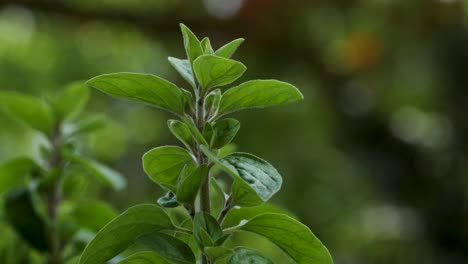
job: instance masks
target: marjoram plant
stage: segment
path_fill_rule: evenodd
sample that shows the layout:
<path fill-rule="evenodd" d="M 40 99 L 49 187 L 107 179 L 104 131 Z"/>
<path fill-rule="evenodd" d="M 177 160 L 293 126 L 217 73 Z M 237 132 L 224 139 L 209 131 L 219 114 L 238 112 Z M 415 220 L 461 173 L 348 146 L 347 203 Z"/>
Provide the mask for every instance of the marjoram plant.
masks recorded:
<path fill-rule="evenodd" d="M 0 110 L 43 136 L 40 145 L 40 157 L 27 156 L 15 157 L 0 166 L 0 196 L 3 204 L 5 218 L 20 237 L 43 256 L 39 263 L 60 264 L 73 259 L 77 260 L 87 242 L 96 232 L 117 215 L 114 209 L 102 201 L 91 199 L 89 195 L 83 192 L 90 179 L 85 177 L 89 175 L 97 177 L 100 181 L 117 190 L 124 188 L 126 184 L 125 178 L 117 172 L 83 154 L 81 150 L 89 134 L 105 125 L 106 119 L 101 115 L 91 115 L 83 118 L 79 117 L 89 99 L 89 89 L 81 82 L 75 82 L 65 87 L 58 93 L 43 100 L 33 96 L 16 92 L 0 92 Z"/>
<path fill-rule="evenodd" d="M 224 246 L 231 235 L 237 232 L 249 232 L 263 237 L 270 241 L 285 253 L 293 263 L 322 264 L 333 263 L 328 251 L 307 227 L 288 215 L 268 212 L 253 216 L 230 214 L 231 209 L 259 206 L 269 200 L 281 188 L 282 178 L 275 168 L 266 161 L 251 154 L 238 152 L 227 154 L 226 147 L 234 138 L 240 127 L 239 120 L 224 117 L 239 110 L 278 105 L 303 99 L 302 94 L 293 85 L 275 80 L 256 80 L 248 81 L 222 92 L 218 87 L 229 85 L 242 76 L 246 68 L 243 64 L 230 58 L 244 39 L 237 39 L 214 51 L 208 38 L 200 40 L 182 23 L 181 27 L 187 59 L 168 58 L 170 63 L 192 88 L 190 92 L 154 75 L 131 73 L 118 73 L 101 75 L 89 80 L 88 85 L 113 96 L 140 101 L 174 114 L 179 120 L 168 120 L 169 129 L 185 148 L 174 146 L 163 146 L 152 149 L 143 155 L 143 167 L 150 179 L 167 191 L 166 195 L 158 200 L 159 206 L 152 204 L 142 204 L 130 208 L 107 224 L 86 247 L 80 259 L 80 264 L 102 264 L 130 248 L 122 258 L 115 258 L 122 264 L 149 263 L 227 263 L 231 264 L 254 263 L 275 263 L 259 251 L 239 245 L 232 247 Z M 221 190 L 211 172 L 215 168 L 220 169 L 232 177 L 232 183 L 229 194 L 222 193 L 218 198 L 225 204 L 221 211 L 211 209 L 217 196 L 209 194 Z M 180 207 L 187 211 L 187 219 L 179 224 L 167 213 L 171 207 Z"/>

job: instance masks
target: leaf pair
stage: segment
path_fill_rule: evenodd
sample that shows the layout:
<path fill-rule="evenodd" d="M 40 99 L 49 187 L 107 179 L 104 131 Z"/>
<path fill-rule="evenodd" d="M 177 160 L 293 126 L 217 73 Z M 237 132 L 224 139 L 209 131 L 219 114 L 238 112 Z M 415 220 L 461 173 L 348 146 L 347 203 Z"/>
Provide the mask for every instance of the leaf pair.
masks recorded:
<path fill-rule="evenodd" d="M 160 232 L 164 230 L 175 230 L 174 226 L 167 214 L 159 207 L 148 204 L 143 204 L 131 208 L 113 220 L 101 230 L 86 248 L 80 260 L 80 264 L 101 264 L 117 255 L 132 245 L 137 244 L 146 251 L 150 250 L 154 253 L 137 253 L 124 260 L 126 264 L 133 259 L 148 259 L 163 260 L 171 264 L 174 260 L 178 263 L 195 263 L 194 256 L 188 245 L 178 239 Z M 245 223 L 232 229 L 233 232 L 251 232 L 266 238 L 278 247 L 296 263 L 302 264 L 313 263 L 333 264 L 328 251 L 306 226 L 288 216 L 280 214 L 266 213 L 252 218 Z M 238 248 L 233 251 L 222 247 L 222 242 L 225 236 L 215 219 L 204 213 L 199 213 L 195 216 L 193 233 L 198 245 L 204 249 L 211 258 L 224 258 L 229 257 L 228 263 L 249 263 L 254 260 L 259 261 L 254 263 L 273 263 L 255 250 Z"/>
<path fill-rule="evenodd" d="M 171 83 L 153 75 L 130 73 L 116 73 L 97 76 L 86 83 L 97 89 L 114 96 L 145 102 L 155 107 L 163 109 L 178 115 L 183 115 L 185 107 L 183 94 L 179 88 Z M 218 117 L 244 109 L 257 108 L 262 108 L 291 102 L 303 99 L 302 94 L 293 86 L 289 84 L 275 80 L 252 80 L 244 83 L 228 90 L 221 97 L 218 113 Z"/>
<path fill-rule="evenodd" d="M 0 110 L 4 111 L 16 119 L 30 127 L 47 135 L 50 135 L 55 127 L 57 122 L 61 122 L 75 118 L 81 112 L 89 97 L 89 90 L 80 82 L 76 82 L 67 86 L 63 89 L 55 96 L 51 98 L 47 101 L 39 99 L 35 97 L 15 92 L 0 92 Z"/>
<path fill-rule="evenodd" d="M 165 260 L 160 263 L 195 263 L 195 258 L 189 247 L 184 243 L 176 238 L 160 232 L 164 230 L 174 230 L 175 227 L 166 213 L 159 207 L 149 204 L 142 204 L 130 208 L 106 225 L 86 247 L 80 259 L 80 264 L 102 264 L 119 254 L 130 246 L 136 244 L 144 248 L 146 252 L 149 250 L 155 253 L 146 253 L 143 255 L 130 256 L 129 259 L 123 260 L 122 263 L 133 263 L 134 259 Z"/>

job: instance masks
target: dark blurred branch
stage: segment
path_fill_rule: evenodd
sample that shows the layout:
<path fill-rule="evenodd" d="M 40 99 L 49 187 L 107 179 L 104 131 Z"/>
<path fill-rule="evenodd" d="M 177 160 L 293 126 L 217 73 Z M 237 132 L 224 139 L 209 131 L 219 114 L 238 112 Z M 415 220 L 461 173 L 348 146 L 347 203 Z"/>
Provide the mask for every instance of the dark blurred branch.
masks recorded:
<path fill-rule="evenodd" d="M 177 15 L 171 14 L 163 16 L 158 16 L 151 13 L 135 12 L 126 10 L 102 8 L 86 8 L 73 5 L 65 1 L 41 0 L 0 0 L 0 7 L 4 7 L 10 5 L 16 5 L 25 7 L 34 11 L 63 16 L 81 20 L 108 20 L 122 22 L 134 25 L 145 30 L 156 31 L 162 33 L 169 33 L 174 31 L 174 27 L 180 22 L 179 16 Z M 194 19 L 189 22 L 186 22 L 194 28 L 201 28 L 202 25 L 211 23 L 210 19 L 199 20 Z"/>

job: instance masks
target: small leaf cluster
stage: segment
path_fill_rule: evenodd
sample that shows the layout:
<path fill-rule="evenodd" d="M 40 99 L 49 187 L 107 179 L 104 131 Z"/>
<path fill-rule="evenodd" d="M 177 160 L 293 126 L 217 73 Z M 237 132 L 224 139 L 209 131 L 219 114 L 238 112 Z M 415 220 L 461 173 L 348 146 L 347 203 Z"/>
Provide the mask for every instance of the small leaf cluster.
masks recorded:
<path fill-rule="evenodd" d="M 281 189 L 282 177 L 270 163 L 252 154 L 230 151 L 232 142 L 240 128 L 240 122 L 226 115 L 242 110 L 279 105 L 304 99 L 299 90 L 290 84 L 276 80 L 250 80 L 221 91 L 221 87 L 230 86 L 244 74 L 246 65 L 230 58 L 244 40 L 239 38 L 214 51 L 208 38 L 198 39 L 196 35 L 181 23 L 181 28 L 187 59 L 168 57 L 169 62 L 187 83 L 190 89 L 184 89 L 162 78 L 150 74 L 122 73 L 105 74 L 90 79 L 86 84 L 112 96 L 139 101 L 164 110 L 178 117 L 167 122 L 169 129 L 184 147 L 174 146 L 162 146 L 149 150 L 143 157 L 143 168 L 150 179 L 168 192 L 157 201 L 159 205 L 145 204 L 132 207 L 105 226 L 88 245 L 80 259 L 80 264 L 99 264 L 104 263 L 130 248 L 135 249 L 118 263 L 275 263 L 259 252 L 239 245 L 228 247 L 226 242 L 234 232 L 250 232 L 266 238 L 283 251 L 295 263 L 333 263 L 328 251 L 307 227 L 288 215 L 275 213 L 265 210 L 259 213 L 238 214 L 242 209 L 262 205 Z M 232 185 L 226 194 L 214 174 L 215 169 L 223 171 L 232 177 Z M 168 212 L 174 207 L 185 208 L 188 218 L 181 222 L 171 218 Z"/>
<path fill-rule="evenodd" d="M 115 210 L 102 201 L 87 198 L 82 191 L 90 180 L 89 175 L 118 191 L 126 186 L 126 179 L 119 173 L 83 154 L 80 149 L 89 134 L 104 126 L 107 122 L 105 116 L 97 115 L 81 116 L 89 97 L 89 89 L 81 82 L 75 82 L 60 90 L 58 93 L 43 100 L 33 96 L 16 92 L 0 92 L 0 111 L 42 135 L 41 157 L 21 156 L 10 160 L 0 166 L 0 194 L 4 207 L 4 214 L 13 229 L 33 248 L 44 254 L 46 263 L 63 263 L 64 259 L 79 255 L 91 236 L 116 215 Z"/>

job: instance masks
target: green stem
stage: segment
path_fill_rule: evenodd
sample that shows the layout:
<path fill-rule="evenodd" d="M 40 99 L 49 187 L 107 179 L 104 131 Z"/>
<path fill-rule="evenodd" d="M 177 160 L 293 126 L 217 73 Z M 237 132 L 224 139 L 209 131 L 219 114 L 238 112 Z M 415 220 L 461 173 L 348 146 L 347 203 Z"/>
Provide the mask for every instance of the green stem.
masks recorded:
<path fill-rule="evenodd" d="M 205 114 L 204 95 L 201 91 L 200 86 L 195 92 L 195 117 L 197 127 L 201 133 L 206 125 Z M 210 193 L 210 176 L 208 171 L 204 178 L 206 178 L 201 188 L 200 193 L 200 210 L 209 214 L 211 212 Z M 197 148 L 197 162 L 199 165 L 207 163 L 207 158 L 198 146 Z M 202 261 L 202 264 L 209 264 L 208 259 L 203 253 L 201 257 Z"/>
<path fill-rule="evenodd" d="M 205 180 L 201 188 L 201 195 L 200 199 L 201 203 L 200 206 L 201 210 L 207 213 L 210 213 L 211 211 L 210 196 L 210 183 L 209 172 L 207 176 L 206 174 Z"/>
<path fill-rule="evenodd" d="M 60 131 L 60 126 L 58 125 L 55 129 L 53 134 L 51 137 L 52 147 L 52 151 L 49 162 L 51 170 L 58 169 L 59 175 L 55 176 L 54 174 L 54 181 L 52 187 L 47 195 L 47 201 L 48 215 L 50 220 L 50 224 L 48 237 L 49 237 L 50 248 L 47 260 L 47 264 L 58 264 L 62 263 L 60 249 L 60 238 L 58 232 L 57 210 L 61 201 L 60 185 L 60 181 L 62 172 L 61 168 L 62 161 L 62 157 L 60 151 L 61 138 Z"/>
<path fill-rule="evenodd" d="M 233 205 L 232 196 L 230 196 L 226 202 L 223 209 L 220 214 L 218 218 L 218 222 L 221 226 L 227 214 L 233 207 Z"/>

